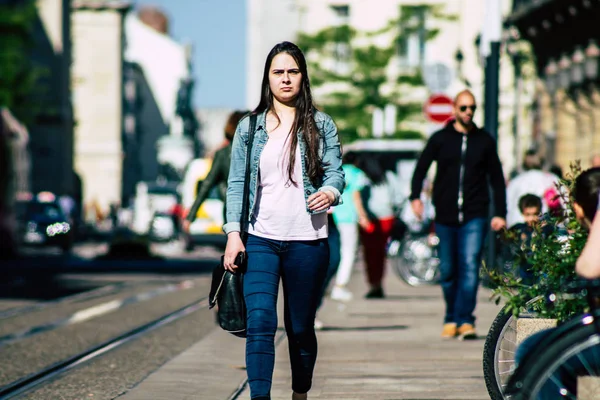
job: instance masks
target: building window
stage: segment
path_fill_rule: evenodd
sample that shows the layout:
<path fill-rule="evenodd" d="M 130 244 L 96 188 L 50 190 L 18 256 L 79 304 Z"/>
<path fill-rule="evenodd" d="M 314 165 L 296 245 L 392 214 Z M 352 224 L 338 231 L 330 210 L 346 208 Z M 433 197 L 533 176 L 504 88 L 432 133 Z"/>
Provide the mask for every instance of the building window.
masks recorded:
<path fill-rule="evenodd" d="M 351 53 L 349 39 L 345 40 L 342 40 L 334 44 L 333 52 L 334 62 L 334 69 L 337 74 L 348 74 L 350 70 L 350 57 Z M 350 9 L 349 5 L 331 5 L 330 7 L 334 15 L 334 19 L 333 26 L 338 27 L 338 29 L 345 29 L 350 23 Z"/>
<path fill-rule="evenodd" d="M 405 67 L 413 68 L 422 66 L 425 52 L 426 31 L 425 20 L 426 20 L 427 6 L 400 6 L 399 33 L 397 49 L 401 64 Z"/>

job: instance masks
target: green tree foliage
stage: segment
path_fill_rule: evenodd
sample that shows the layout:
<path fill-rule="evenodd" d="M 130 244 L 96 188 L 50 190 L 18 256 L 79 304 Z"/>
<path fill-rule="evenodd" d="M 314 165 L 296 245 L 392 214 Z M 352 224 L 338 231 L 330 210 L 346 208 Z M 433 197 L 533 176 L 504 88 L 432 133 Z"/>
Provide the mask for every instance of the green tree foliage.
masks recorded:
<path fill-rule="evenodd" d="M 516 256 L 514 270 L 501 273 L 494 271 L 488 271 L 492 280 L 497 286 L 493 293 L 498 303 L 503 297 L 515 315 L 526 308 L 544 318 L 552 318 L 562 322 L 586 311 L 588 307 L 587 302 L 582 294 L 576 295 L 565 293 L 565 287 L 570 283 L 578 279 L 575 273 L 575 264 L 585 244 L 588 234 L 585 228 L 578 223 L 575 218 L 573 198 L 569 194 L 573 191 L 575 179 L 581 171 L 580 163 L 576 162 L 571 165 L 570 171 L 558 185 L 565 208 L 563 212 L 549 217 L 547 223 L 557 228 L 563 226 L 568 232 L 568 239 L 563 241 L 564 233 L 555 228 L 549 236 L 543 236 L 541 224 L 535 228 L 535 232 L 529 247 L 521 245 L 519 238 L 508 234 L 506 239 L 509 243 L 513 243 L 522 250 Z M 525 285 L 516 272 L 517 266 L 523 257 L 527 260 L 535 277 L 533 285 Z M 525 307 L 526 303 L 533 298 L 537 298 L 533 305 Z"/>
<path fill-rule="evenodd" d="M 358 138 L 371 136 L 372 115 L 374 108 L 383 108 L 388 104 L 396 105 L 398 126 L 404 121 L 421 113 L 423 104 L 408 101 L 405 94 L 416 88 L 424 88 L 420 68 L 401 68 L 395 73 L 390 72 L 396 68 L 390 68 L 397 59 L 397 55 L 404 52 L 408 36 L 416 34 L 422 35 L 424 41 L 432 39 L 438 34 L 438 29 L 430 29 L 424 24 L 414 24 L 415 18 L 421 16 L 421 21 L 432 18 L 444 20 L 449 20 L 455 17 L 442 14 L 442 6 L 404 6 L 399 18 L 391 20 L 380 30 L 367 32 L 359 31 L 347 25 L 328 27 L 314 34 L 299 34 L 298 44 L 306 53 L 310 71 L 311 83 L 315 91 L 323 94 L 319 99 L 319 106 L 334 118 L 338 126 L 342 141 L 347 143 Z M 420 132 L 399 130 L 390 138 L 419 138 L 423 136 Z M 388 45 L 380 45 L 384 41 Z"/>
<path fill-rule="evenodd" d="M 35 93 L 42 89 L 36 84 L 44 71 L 40 68 L 35 66 L 31 58 L 31 51 L 35 44 L 34 33 L 37 16 L 37 9 L 35 0 L 26 0 L 0 5 L 0 106 L 9 108 L 18 119 L 26 123 L 32 121 L 37 111 L 35 104 L 32 100 Z"/>

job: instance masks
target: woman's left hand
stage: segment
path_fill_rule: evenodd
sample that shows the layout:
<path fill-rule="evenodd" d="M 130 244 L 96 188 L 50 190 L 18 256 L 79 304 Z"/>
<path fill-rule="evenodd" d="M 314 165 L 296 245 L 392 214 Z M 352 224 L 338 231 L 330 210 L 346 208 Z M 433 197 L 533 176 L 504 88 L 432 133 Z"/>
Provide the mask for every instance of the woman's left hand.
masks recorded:
<path fill-rule="evenodd" d="M 308 199 L 309 209 L 314 212 L 319 212 L 327 210 L 333 203 L 335 199 L 334 194 L 328 191 L 320 191 L 311 195 Z"/>

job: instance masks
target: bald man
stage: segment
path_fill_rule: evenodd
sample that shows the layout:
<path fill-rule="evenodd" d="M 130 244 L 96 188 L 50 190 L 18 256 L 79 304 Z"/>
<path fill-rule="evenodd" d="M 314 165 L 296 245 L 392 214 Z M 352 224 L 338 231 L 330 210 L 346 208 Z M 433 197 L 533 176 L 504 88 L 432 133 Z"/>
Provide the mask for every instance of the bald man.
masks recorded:
<path fill-rule="evenodd" d="M 412 180 L 411 205 L 416 215 L 423 215 L 423 205 L 420 198 L 423 182 L 433 161 L 437 161 L 437 169 L 433 187 L 433 201 L 436 212 L 435 222 L 436 232 L 440 240 L 439 248 L 441 283 L 446 305 L 446 310 L 441 338 L 476 339 L 474 310 L 476 305 L 482 250 L 486 234 L 490 200 L 488 188 L 488 179 L 492 186 L 494 199 L 494 214 L 491 220 L 491 228 L 496 231 L 506 227 L 506 192 L 504 176 L 494 140 L 491 135 L 474 124 L 473 119 L 477 106 L 473 94 L 469 91 L 461 91 L 454 100 L 454 119 L 430 137 L 417 163 Z"/>

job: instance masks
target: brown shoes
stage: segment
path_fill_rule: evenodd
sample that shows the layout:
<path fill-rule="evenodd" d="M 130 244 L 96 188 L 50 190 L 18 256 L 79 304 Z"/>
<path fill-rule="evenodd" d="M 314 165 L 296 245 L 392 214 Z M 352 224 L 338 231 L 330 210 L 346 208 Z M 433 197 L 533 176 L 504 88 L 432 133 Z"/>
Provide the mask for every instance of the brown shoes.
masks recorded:
<path fill-rule="evenodd" d="M 459 327 L 457 331 L 459 338 L 459 340 L 470 340 L 475 339 L 477 338 L 477 334 L 475 329 L 473 325 L 468 323 L 464 323 Z"/>
<path fill-rule="evenodd" d="M 453 338 L 457 336 L 459 340 L 471 340 L 477 338 L 477 334 L 475 329 L 473 325 L 466 323 L 457 328 L 457 323 L 445 323 L 442 330 L 441 337 L 445 339 Z"/>
<path fill-rule="evenodd" d="M 454 338 L 457 334 L 457 324 L 455 323 L 445 323 L 443 326 L 443 331 L 442 329 L 441 337 L 445 339 L 452 338 Z"/>

